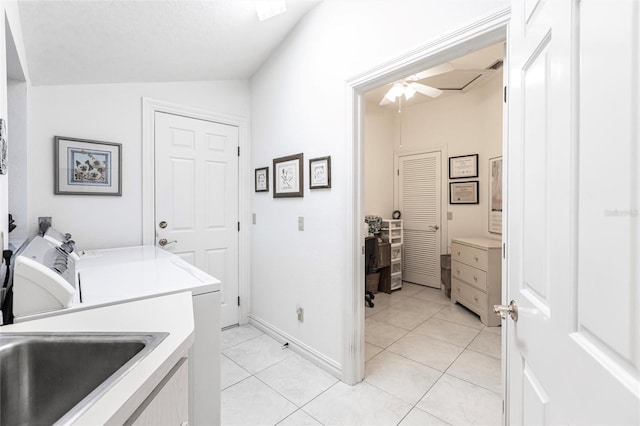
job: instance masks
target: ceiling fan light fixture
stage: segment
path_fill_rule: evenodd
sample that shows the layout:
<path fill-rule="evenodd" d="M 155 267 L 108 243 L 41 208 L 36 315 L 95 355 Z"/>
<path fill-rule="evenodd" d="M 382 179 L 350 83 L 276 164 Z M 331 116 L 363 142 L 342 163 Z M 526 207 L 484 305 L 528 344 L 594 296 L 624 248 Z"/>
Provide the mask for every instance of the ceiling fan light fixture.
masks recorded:
<path fill-rule="evenodd" d="M 268 19 L 286 12 L 287 8 L 286 1 L 257 0 L 253 3 L 255 3 L 256 12 L 259 20 L 264 21 Z"/>
<path fill-rule="evenodd" d="M 404 90 L 404 95 L 406 100 L 408 100 L 412 98 L 415 95 L 416 91 L 414 88 L 409 85 L 405 85 Z"/>
<path fill-rule="evenodd" d="M 385 96 L 389 101 L 394 102 L 396 98 L 402 96 L 404 93 L 404 89 L 401 83 L 395 83 Z"/>

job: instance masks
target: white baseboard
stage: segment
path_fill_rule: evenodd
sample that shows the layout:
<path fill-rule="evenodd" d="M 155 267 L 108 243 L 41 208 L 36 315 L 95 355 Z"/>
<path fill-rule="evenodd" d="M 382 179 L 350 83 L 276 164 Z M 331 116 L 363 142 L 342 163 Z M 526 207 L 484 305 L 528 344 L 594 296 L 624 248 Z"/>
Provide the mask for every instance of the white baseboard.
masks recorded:
<path fill-rule="evenodd" d="M 342 369 L 340 363 L 327 357 L 314 349 L 296 339 L 265 321 L 249 313 L 249 323 L 261 331 L 283 344 L 287 342 L 289 348 L 317 366 L 338 379 L 342 380 Z"/>

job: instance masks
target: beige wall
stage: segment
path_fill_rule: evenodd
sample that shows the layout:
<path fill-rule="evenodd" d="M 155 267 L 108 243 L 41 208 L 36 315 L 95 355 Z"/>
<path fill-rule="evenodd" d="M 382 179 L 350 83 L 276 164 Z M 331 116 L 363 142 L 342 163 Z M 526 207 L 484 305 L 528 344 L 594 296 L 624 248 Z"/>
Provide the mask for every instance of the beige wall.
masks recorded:
<path fill-rule="evenodd" d="M 368 102 L 365 107 L 364 134 L 364 178 L 363 182 L 364 202 L 364 214 L 380 216 L 384 218 L 390 218 L 393 211 L 393 159 L 394 139 L 397 135 L 394 128 L 395 111 L 381 107 L 374 103 Z"/>
<path fill-rule="evenodd" d="M 453 216 L 452 220 L 447 221 L 447 246 L 450 247 L 450 238 L 474 236 L 484 236 L 499 239 L 499 235 L 488 233 L 488 159 L 502 155 L 502 78 L 499 73 L 481 87 L 470 91 L 405 109 L 402 115 L 402 147 L 395 145 L 395 152 L 410 152 L 428 148 L 445 147 L 449 157 L 473 154 L 479 154 L 478 177 L 469 180 L 479 180 L 479 205 L 443 205 L 442 217 L 444 222 L 447 217 L 447 212 L 451 212 Z M 448 162 L 445 157 L 445 165 L 442 170 L 443 180 L 446 185 L 446 199 L 449 200 L 448 191 Z"/>

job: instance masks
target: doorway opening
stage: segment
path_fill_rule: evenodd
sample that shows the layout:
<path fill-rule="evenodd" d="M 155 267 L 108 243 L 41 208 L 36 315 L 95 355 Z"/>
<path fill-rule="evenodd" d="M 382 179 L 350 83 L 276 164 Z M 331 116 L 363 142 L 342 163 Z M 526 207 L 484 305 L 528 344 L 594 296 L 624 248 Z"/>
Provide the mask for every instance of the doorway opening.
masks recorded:
<path fill-rule="evenodd" d="M 506 32 L 510 11 L 506 9 L 484 20 L 434 42 L 411 54 L 398 58 L 348 82 L 350 88 L 348 101 L 352 119 L 349 124 L 353 138 L 352 160 L 354 172 L 353 197 L 354 203 L 351 207 L 353 222 L 351 226 L 351 243 L 353 256 L 350 269 L 355 285 L 345 293 L 346 312 L 344 333 L 343 382 L 354 384 L 363 380 L 365 373 L 365 305 L 363 300 L 365 279 L 362 243 L 366 234 L 361 222 L 367 213 L 364 204 L 366 187 L 365 180 L 366 169 L 365 162 L 365 121 L 366 93 L 427 69 L 435 67 L 471 52 L 479 50 L 498 43 L 504 43 L 506 39 Z M 442 157 L 448 156 L 445 150 Z"/>

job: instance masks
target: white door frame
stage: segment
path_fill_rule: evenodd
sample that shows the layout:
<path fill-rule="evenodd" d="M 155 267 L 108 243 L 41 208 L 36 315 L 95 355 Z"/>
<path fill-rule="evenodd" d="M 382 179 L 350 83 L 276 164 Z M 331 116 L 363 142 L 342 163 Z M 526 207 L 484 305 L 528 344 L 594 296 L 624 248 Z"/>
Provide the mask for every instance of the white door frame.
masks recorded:
<path fill-rule="evenodd" d="M 347 265 L 345 281 L 357 284 L 345 287 L 343 298 L 343 326 L 342 381 L 353 386 L 364 379 L 364 262 L 363 249 L 364 233 L 362 224 L 363 210 L 363 177 L 364 115 L 364 93 L 409 75 L 454 59 L 468 53 L 505 40 L 510 16 L 510 8 L 506 8 L 444 36 L 348 80 L 346 84 L 347 120 L 347 139 L 351 142 L 350 149 L 346 150 L 346 164 L 352 164 L 352 172 L 347 183 L 348 197 L 352 202 L 347 205 L 347 216 L 352 220 L 348 225 L 348 251 L 352 256 Z"/>
<path fill-rule="evenodd" d="M 239 199 L 238 212 L 241 225 L 239 235 L 239 260 L 238 289 L 241 302 L 239 309 L 239 324 L 246 324 L 248 320 L 248 314 L 250 310 L 250 217 L 250 194 L 251 180 L 247 177 L 251 175 L 249 129 L 249 122 L 246 118 L 222 114 L 160 100 L 142 97 L 142 116 L 143 120 L 142 137 L 142 219 L 143 245 L 155 245 L 155 220 L 154 216 L 155 206 L 154 196 L 155 192 L 155 149 L 154 118 L 157 111 L 196 119 L 200 119 L 238 127 L 240 152 L 238 174 L 239 172 Z"/>
<path fill-rule="evenodd" d="M 438 146 L 436 147 L 419 149 L 404 152 L 400 151 L 394 152 L 394 170 L 399 170 L 399 157 L 426 154 L 439 152 L 441 156 L 441 199 L 440 250 L 440 254 L 446 254 L 448 247 L 448 222 L 447 218 L 448 204 L 448 190 L 447 186 L 448 180 L 448 175 L 444 174 L 448 167 L 448 150 L 447 146 Z M 399 185 L 400 180 L 398 174 L 394 172 L 394 210 L 399 210 L 399 194 L 400 190 Z"/>

